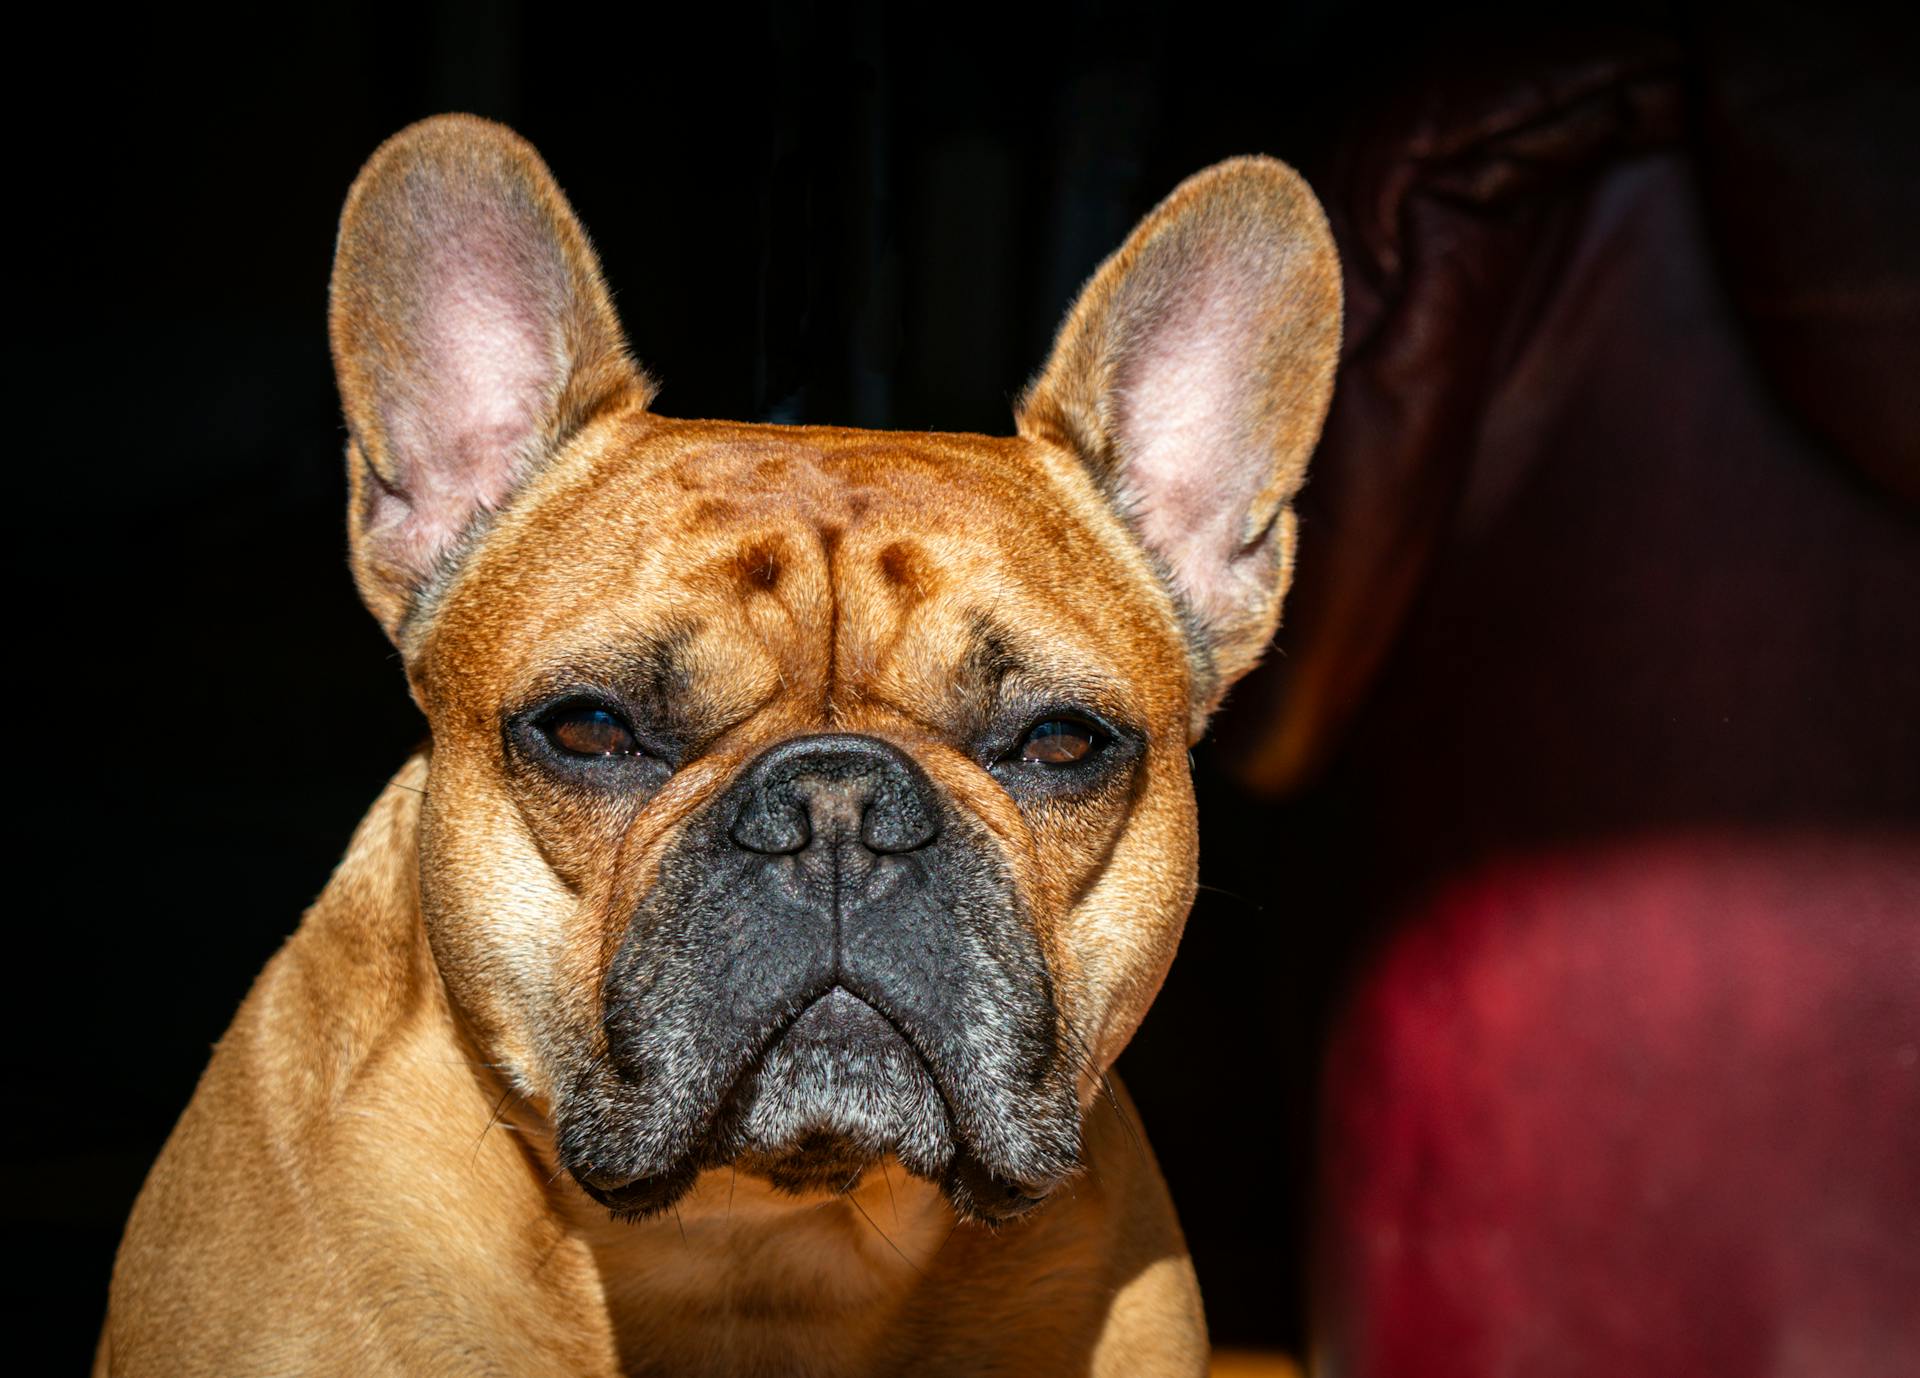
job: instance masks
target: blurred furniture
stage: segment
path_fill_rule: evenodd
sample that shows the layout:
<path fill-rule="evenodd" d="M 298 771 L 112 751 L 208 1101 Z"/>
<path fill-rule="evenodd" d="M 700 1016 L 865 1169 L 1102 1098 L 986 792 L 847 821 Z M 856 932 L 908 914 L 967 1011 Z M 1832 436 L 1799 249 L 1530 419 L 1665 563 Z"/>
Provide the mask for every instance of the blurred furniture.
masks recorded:
<path fill-rule="evenodd" d="M 1920 122 L 1891 37 L 1809 18 L 1706 13 L 1682 42 L 1618 37 L 1446 71 L 1348 141 L 1324 188 L 1349 264 L 1347 359 L 1303 514 L 1301 566 L 1279 658 L 1239 695 L 1222 752 L 1256 793 L 1334 797 L 1361 827 L 1351 891 L 1376 919 L 1332 1020 L 1322 1096 L 1313 1354 L 1315 1371 L 1358 1378 L 1710 1374 L 1871 1378 L 1920 1371 L 1920 167 Z"/>

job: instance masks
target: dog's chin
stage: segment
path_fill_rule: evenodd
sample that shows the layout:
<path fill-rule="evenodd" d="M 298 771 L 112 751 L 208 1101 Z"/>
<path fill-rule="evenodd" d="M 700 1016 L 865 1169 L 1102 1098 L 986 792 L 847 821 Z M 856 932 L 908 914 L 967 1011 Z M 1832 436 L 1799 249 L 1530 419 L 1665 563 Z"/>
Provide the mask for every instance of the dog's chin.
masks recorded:
<path fill-rule="evenodd" d="M 734 1087 L 722 1109 L 716 1128 L 737 1167 L 765 1178 L 777 1188 L 802 1193 L 852 1186 L 866 1169 L 891 1152 L 912 1174 L 938 1180 L 955 1156 L 954 1137 L 946 1107 L 930 1069 L 911 1043 L 879 1011 L 838 985 L 813 1002 Z"/>
<path fill-rule="evenodd" d="M 1013 1182 L 985 1167 L 957 1136 L 934 1073 L 913 1045 L 882 1013 L 838 985 L 813 1001 L 739 1078 L 727 1095 L 702 1146 L 665 1172 L 616 1185 L 581 1179 L 587 1192 L 617 1214 L 638 1218 L 665 1211 L 692 1187 L 700 1172 L 725 1166 L 761 1178 L 778 1190 L 797 1196 L 849 1192 L 887 1156 L 896 1159 L 909 1173 L 939 1185 L 961 1216 L 991 1222 L 1022 1214 L 1042 1199 L 1049 1187 Z"/>

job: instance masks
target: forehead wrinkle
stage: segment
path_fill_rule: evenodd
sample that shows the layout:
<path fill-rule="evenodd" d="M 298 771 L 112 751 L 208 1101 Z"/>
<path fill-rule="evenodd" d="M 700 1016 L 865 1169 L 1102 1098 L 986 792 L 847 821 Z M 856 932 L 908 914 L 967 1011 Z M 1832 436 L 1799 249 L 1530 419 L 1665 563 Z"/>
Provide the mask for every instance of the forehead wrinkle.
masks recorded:
<path fill-rule="evenodd" d="M 1067 657 L 1031 653 L 1031 639 L 1010 629 L 989 611 L 976 611 L 970 619 L 972 633 L 976 639 L 974 654 L 983 674 L 991 678 L 995 694 L 1002 703 L 1008 699 L 1007 687 L 1011 683 L 1022 688 L 1028 697 L 1072 697 L 1091 707 L 1127 716 L 1127 703 L 1121 678 L 1086 663 L 1095 654 L 1089 647 L 1075 646 Z"/>
<path fill-rule="evenodd" d="M 928 629 L 932 642 L 910 643 L 904 633 L 889 644 L 886 655 L 860 688 L 861 706 L 888 713 L 925 731 L 932 739 L 968 747 L 972 738 L 990 729 L 1009 708 L 1025 707 L 1034 710 L 1068 701 L 1136 730 L 1144 726 L 1144 708 L 1128 695 L 1121 681 L 1078 663 L 1022 655 L 1012 644 L 1018 639 L 990 626 L 990 616 L 977 610 L 967 616 L 965 634 L 973 643 L 956 659 L 941 650 L 939 629 Z"/>
<path fill-rule="evenodd" d="M 779 684 L 779 693 L 783 695 L 792 692 L 783 664 L 783 657 L 779 649 L 772 644 L 765 631 L 754 618 L 749 617 L 742 620 L 745 626 L 752 635 L 767 663 L 771 666 Z M 798 621 L 790 605 L 774 590 L 763 596 L 772 598 L 785 616 L 790 626 L 798 626 Z"/>
<path fill-rule="evenodd" d="M 870 540 L 857 540 L 850 532 L 828 541 L 831 610 L 831 713 L 838 718 L 864 704 L 896 714 L 946 741 L 981 730 L 1009 704 L 1071 699 L 1090 709 L 1136 725 L 1149 711 L 1126 691 L 1127 676 L 1103 665 L 1098 615 L 1082 607 L 1099 600 L 1073 597 L 1000 553 L 1002 546 L 973 532 L 922 524 L 912 506 L 891 502 L 856 519 L 856 528 L 874 532 Z M 880 592 L 882 556 L 909 540 L 936 579 L 951 567 L 978 572 L 971 591 L 999 596 L 971 607 L 919 602 L 906 606 Z M 1010 602 L 1044 610 L 1059 633 L 1052 648 L 1030 631 L 1017 631 L 995 610 Z M 846 621 L 850 608 L 866 609 L 857 627 Z"/>
<path fill-rule="evenodd" d="M 629 624 L 617 626 L 612 632 L 593 630 L 591 645 L 576 646 L 543 662 L 531 678 L 534 691 L 554 692 L 584 682 L 610 686 L 625 692 L 644 693 L 666 684 L 679 668 L 679 653 L 698 629 L 696 625 L 676 620 L 648 628 Z"/>
<path fill-rule="evenodd" d="M 988 614 L 976 611 L 969 620 L 969 632 L 972 643 L 969 653 L 969 661 L 978 667 L 980 673 L 993 681 L 996 691 L 1009 675 L 1020 673 L 1027 668 L 1023 659 L 1012 647 L 1012 636 Z"/>
<path fill-rule="evenodd" d="M 756 655 L 749 655 L 747 664 L 738 664 L 739 654 L 731 637 L 720 643 L 734 652 L 722 666 L 702 666 L 702 650 L 714 644 L 712 635 L 699 638 L 694 645 L 686 685 L 705 713 L 705 719 L 698 724 L 704 737 L 711 739 L 725 735 L 757 716 L 782 696 L 788 683 L 778 658 L 760 637 L 756 637 Z"/>
<path fill-rule="evenodd" d="M 793 557 L 810 545 L 820 551 L 825 585 L 801 600 L 785 579 L 750 596 L 775 598 L 796 639 L 785 658 L 778 652 L 785 638 L 752 615 L 736 618 L 754 629 L 749 644 L 769 658 L 788 699 L 800 692 L 829 727 L 869 702 L 925 727 L 938 701 L 950 715 L 968 698 L 990 710 L 1007 694 L 1073 696 L 1092 706 L 1129 716 L 1120 688 L 1125 675 L 1087 673 L 1111 630 L 1101 620 L 1115 581 L 1096 536 L 1074 520 L 1051 520 L 1030 530 L 1005 501 L 1010 480 L 1045 483 L 1045 476 L 998 453 L 924 452 L 912 442 L 883 437 L 849 446 L 799 431 L 792 442 L 732 439 L 684 453 L 678 466 L 701 478 L 695 493 L 730 500 L 724 543 L 740 552 L 778 531 Z M 954 652 L 912 635 L 938 625 L 924 620 L 938 604 L 907 605 L 868 597 L 879 587 L 881 554 L 905 540 L 930 574 L 973 569 L 972 583 L 1000 584 L 1003 602 L 1030 602 L 1075 643 L 1062 654 L 996 626 L 999 648 L 986 647 L 985 682 L 956 683 Z M 803 647 L 819 647 L 826 672 L 817 685 L 794 683 L 787 658 L 814 659 Z M 1045 558 L 1066 545 L 1085 556 L 1060 564 Z M 749 597 L 729 590 L 727 604 L 745 613 Z M 1033 539 L 1042 539 L 1044 549 L 1024 559 Z"/>
<path fill-rule="evenodd" d="M 714 625 L 711 619 L 692 617 L 644 629 L 631 623 L 598 633 L 592 645 L 553 659 L 537 673 L 531 690 L 536 694 L 551 694 L 585 686 L 611 690 L 620 699 L 641 708 L 655 725 L 701 738 L 722 735 L 760 712 L 779 695 L 786 681 L 777 659 L 761 641 L 756 665 L 702 663 L 711 661 Z M 757 670 L 770 667 L 775 684 Z"/>

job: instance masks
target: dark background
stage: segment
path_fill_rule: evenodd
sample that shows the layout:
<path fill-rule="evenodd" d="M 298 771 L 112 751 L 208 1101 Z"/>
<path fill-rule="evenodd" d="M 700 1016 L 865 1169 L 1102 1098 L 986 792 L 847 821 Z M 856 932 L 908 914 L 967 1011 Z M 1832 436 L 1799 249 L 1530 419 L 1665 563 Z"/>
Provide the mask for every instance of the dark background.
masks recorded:
<path fill-rule="evenodd" d="M 1182 176 L 1228 154 L 1268 151 L 1319 177 L 1332 148 L 1408 82 L 1501 46 L 1577 41 L 1604 16 L 1315 3 L 1216 17 L 1189 6 L 1063 5 L 1035 12 L 792 5 L 608 12 L 496 2 L 413 8 L 345 4 L 236 22 L 170 14 L 95 32 L 75 23 L 15 51 L 24 78 L 45 88 L 16 129 L 16 211 L 34 246 L 12 263 L 27 302 L 13 414 L 26 439 L 7 552 L 23 654 L 10 673 L 17 827 L 14 1076 L 5 1225 L 18 1272 L 7 1299 L 68 1367 L 83 1363 L 102 1313 L 113 1247 L 136 1189 L 249 982 L 321 887 L 361 812 L 422 732 L 391 650 L 356 599 L 344 566 L 342 432 L 326 349 L 325 298 L 335 216 L 354 171 L 381 139 L 418 116 L 461 108 L 509 122 L 541 148 L 596 241 L 637 355 L 664 386 L 668 414 L 999 432 L 1079 281 Z M 1363 821 L 1339 790 L 1277 805 L 1241 794 L 1213 743 L 1199 749 L 1206 885 L 1165 993 L 1122 1062 L 1180 1205 L 1219 1342 L 1302 1345 L 1315 1041 L 1375 887 Z M 1688 42 L 1689 13 L 1649 6 L 1603 17 Z"/>

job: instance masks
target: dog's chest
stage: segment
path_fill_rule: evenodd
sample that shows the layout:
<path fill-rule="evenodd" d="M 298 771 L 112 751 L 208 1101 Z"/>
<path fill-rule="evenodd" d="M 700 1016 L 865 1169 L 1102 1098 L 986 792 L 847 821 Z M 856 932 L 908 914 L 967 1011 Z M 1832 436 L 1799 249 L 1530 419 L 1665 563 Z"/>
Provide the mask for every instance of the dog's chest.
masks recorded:
<path fill-rule="evenodd" d="M 849 1378 L 897 1371 L 900 1323 L 925 1275 L 913 1260 L 934 1258 L 953 1224 L 937 1200 L 910 1187 L 896 1170 L 893 1183 L 875 1179 L 852 1195 L 798 1208 L 763 1187 L 721 1172 L 674 1216 L 594 1234 L 594 1251 L 610 1323 L 624 1366 L 629 1375 L 806 1375 L 810 1378 Z"/>

